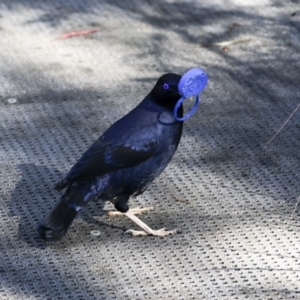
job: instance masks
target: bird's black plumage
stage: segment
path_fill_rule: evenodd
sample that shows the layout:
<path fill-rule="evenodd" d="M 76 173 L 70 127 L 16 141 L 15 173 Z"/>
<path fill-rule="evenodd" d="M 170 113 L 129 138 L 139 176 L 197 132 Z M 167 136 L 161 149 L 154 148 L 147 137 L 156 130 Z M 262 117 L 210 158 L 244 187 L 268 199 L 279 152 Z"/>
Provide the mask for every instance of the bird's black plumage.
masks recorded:
<path fill-rule="evenodd" d="M 169 73 L 161 76 L 152 90 L 142 102 L 130 112 L 107 129 L 103 134 L 83 155 L 71 169 L 64 179 L 56 185 L 56 189 L 60 190 L 67 187 L 66 191 L 57 204 L 38 225 L 37 230 L 42 238 L 48 240 L 60 239 L 66 232 L 79 211 L 92 200 L 104 201 L 114 199 L 116 209 L 124 213 L 129 209 L 127 204 L 129 197 L 143 192 L 147 187 L 165 168 L 170 161 L 177 148 L 182 132 L 183 123 L 176 120 L 173 115 L 174 106 L 181 96 L 177 89 L 181 76 L 176 74 Z M 182 116 L 184 108 L 180 107 L 177 115 Z"/>

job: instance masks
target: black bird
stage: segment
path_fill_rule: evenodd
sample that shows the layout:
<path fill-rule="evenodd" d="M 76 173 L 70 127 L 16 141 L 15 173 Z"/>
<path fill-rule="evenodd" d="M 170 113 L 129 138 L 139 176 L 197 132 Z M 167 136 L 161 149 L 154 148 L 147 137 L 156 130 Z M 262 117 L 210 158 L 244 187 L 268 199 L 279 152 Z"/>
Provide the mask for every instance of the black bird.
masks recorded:
<path fill-rule="evenodd" d="M 142 102 L 126 115 L 120 119 L 104 132 L 102 136 L 89 148 L 71 169 L 64 179 L 57 183 L 55 189 L 60 190 L 67 188 L 60 200 L 44 219 L 39 222 L 37 230 L 41 238 L 48 240 L 57 240 L 63 237 L 79 211 L 87 205 L 92 200 L 104 201 L 110 200 L 119 212 L 124 213 L 146 231 L 130 231 L 135 235 L 157 235 L 162 236 L 178 232 L 174 230 L 168 231 L 164 229 L 158 230 L 152 230 L 129 210 L 128 203 L 129 197 L 138 195 L 144 192 L 147 187 L 165 168 L 172 158 L 177 148 L 182 134 L 183 122 L 176 120 L 173 115 L 173 110 L 177 102 L 181 97 L 178 91 L 178 86 L 181 76 L 173 73 L 169 73 L 160 77 L 154 87 Z M 178 118 L 183 116 L 183 109 L 180 105 L 177 114 Z"/>

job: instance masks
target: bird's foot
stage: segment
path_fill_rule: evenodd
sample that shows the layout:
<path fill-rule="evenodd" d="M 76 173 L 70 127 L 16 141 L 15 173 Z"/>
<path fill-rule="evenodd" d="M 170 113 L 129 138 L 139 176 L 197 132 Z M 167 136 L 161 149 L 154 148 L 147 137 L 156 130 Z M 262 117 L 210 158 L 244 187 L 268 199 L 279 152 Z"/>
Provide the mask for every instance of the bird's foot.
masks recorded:
<path fill-rule="evenodd" d="M 149 235 L 156 236 L 161 236 L 161 237 L 177 233 L 178 231 L 177 229 L 171 230 L 169 230 L 169 231 L 164 228 L 158 230 L 154 230 L 150 228 L 150 227 L 137 217 L 132 214 L 130 210 L 125 213 L 125 215 L 128 217 L 140 227 L 144 230 L 143 231 L 129 230 L 126 231 L 126 233 L 129 233 L 133 235 L 134 236 L 145 236 Z"/>
<path fill-rule="evenodd" d="M 156 230 L 152 230 L 152 229 L 146 232 L 146 231 L 128 230 L 124 233 L 132 234 L 134 236 L 146 236 L 150 235 L 154 236 L 158 236 L 162 237 L 167 236 L 173 234 L 175 234 L 179 232 L 178 229 L 170 230 L 166 230 L 166 228 L 161 228 L 163 229 Z"/>
<path fill-rule="evenodd" d="M 148 212 L 154 210 L 154 208 L 152 207 L 146 207 L 144 208 L 138 207 L 128 210 L 134 215 L 140 215 L 144 213 L 144 212 Z M 110 211 L 106 213 L 108 214 L 107 215 L 112 217 L 117 216 L 124 216 L 125 214 L 121 212 L 117 211 Z"/>

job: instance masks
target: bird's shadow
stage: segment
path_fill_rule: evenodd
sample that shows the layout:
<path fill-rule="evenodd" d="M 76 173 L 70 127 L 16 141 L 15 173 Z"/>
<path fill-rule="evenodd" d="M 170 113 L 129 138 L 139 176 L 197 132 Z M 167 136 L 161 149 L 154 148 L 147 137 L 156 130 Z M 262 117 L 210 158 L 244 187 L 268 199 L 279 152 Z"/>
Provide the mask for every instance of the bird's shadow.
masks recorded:
<path fill-rule="evenodd" d="M 18 167 L 20 171 L 20 177 L 10 198 L 9 213 L 10 217 L 19 217 L 19 222 L 17 234 L 18 239 L 27 243 L 30 247 L 39 248 L 45 248 L 46 244 L 38 235 L 36 229 L 38 223 L 52 208 L 59 199 L 62 194 L 54 190 L 54 184 L 66 174 L 56 169 L 41 165 L 29 163 L 30 164 L 20 164 Z M 97 226 L 107 226 L 111 228 L 119 228 L 119 227 L 107 224 L 97 219 L 106 213 L 101 202 L 91 202 L 88 207 L 81 212 L 78 217 L 88 224 L 94 224 Z"/>

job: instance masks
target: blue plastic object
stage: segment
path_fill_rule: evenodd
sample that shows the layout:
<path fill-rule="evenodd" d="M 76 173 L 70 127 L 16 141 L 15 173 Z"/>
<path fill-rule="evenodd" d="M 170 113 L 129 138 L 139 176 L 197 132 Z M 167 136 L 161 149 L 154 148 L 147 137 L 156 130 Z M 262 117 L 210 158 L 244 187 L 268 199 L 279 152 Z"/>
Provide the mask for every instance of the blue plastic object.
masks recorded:
<path fill-rule="evenodd" d="M 178 85 L 178 90 L 182 96 L 175 105 L 173 113 L 174 117 L 179 121 L 184 121 L 191 117 L 196 111 L 200 103 L 200 99 L 199 94 L 203 91 L 207 84 L 208 78 L 206 74 L 202 69 L 198 68 L 193 68 L 184 74 L 181 79 Z M 183 102 L 187 99 L 195 96 L 195 102 L 191 110 L 185 115 L 181 118 L 177 117 L 177 113 L 178 109 Z"/>

